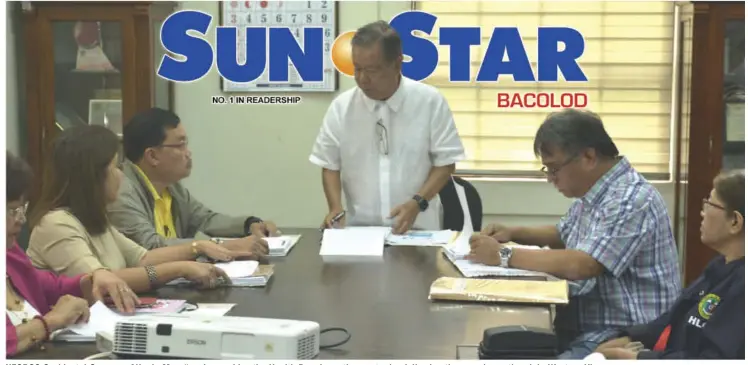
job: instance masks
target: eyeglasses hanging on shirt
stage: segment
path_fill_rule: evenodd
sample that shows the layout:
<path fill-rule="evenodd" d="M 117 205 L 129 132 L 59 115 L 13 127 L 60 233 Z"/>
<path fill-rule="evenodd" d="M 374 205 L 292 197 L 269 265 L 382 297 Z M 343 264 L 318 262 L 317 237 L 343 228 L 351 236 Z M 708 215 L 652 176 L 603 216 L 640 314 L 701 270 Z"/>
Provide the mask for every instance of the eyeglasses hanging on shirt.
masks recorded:
<path fill-rule="evenodd" d="M 387 156 L 389 151 L 388 144 L 388 133 L 386 128 L 383 124 L 381 118 L 376 124 L 379 137 L 379 149 L 381 153 Z"/>

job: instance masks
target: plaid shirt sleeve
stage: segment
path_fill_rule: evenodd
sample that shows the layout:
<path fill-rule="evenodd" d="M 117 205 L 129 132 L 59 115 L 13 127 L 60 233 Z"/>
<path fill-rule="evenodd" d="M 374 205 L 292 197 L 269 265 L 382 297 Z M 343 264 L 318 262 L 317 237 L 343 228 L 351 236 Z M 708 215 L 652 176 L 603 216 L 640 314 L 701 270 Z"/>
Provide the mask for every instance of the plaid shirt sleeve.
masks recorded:
<path fill-rule="evenodd" d="M 567 245 L 568 238 L 571 232 L 572 228 L 575 224 L 576 218 L 573 213 L 578 209 L 579 202 L 578 200 L 573 202 L 567 212 L 559 221 L 556 225 L 557 232 L 559 233 L 559 236 L 565 245 Z"/>
<path fill-rule="evenodd" d="M 617 279 L 631 264 L 645 242 L 649 239 L 652 221 L 648 213 L 648 204 L 636 207 L 630 204 L 610 204 L 597 212 L 594 223 L 589 231 L 581 241 L 576 243 L 574 249 L 585 252 L 606 268 Z"/>

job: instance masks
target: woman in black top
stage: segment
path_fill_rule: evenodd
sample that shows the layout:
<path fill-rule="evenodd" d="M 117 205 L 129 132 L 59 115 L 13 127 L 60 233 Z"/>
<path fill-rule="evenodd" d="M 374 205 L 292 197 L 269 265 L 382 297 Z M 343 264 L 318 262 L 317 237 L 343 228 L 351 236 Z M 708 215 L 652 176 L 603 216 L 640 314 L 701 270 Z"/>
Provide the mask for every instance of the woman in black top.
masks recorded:
<path fill-rule="evenodd" d="M 621 337 L 602 344 L 595 350 L 607 359 L 745 359 L 745 285 L 744 262 L 745 240 L 744 230 L 745 198 L 744 170 L 736 170 L 719 175 L 714 181 L 714 186 L 708 199 L 704 199 L 702 208 L 701 241 L 719 253 L 695 282 L 685 289 L 673 307 L 650 323 L 632 327 L 622 331 Z M 638 342 L 649 350 L 637 351 L 633 345 Z"/>

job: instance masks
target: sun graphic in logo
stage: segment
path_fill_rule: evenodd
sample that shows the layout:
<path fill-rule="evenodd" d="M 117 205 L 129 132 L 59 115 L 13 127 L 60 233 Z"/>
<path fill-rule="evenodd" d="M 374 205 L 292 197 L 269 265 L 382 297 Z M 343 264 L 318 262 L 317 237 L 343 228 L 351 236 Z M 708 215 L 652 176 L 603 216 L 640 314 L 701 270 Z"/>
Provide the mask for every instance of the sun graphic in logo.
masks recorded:
<path fill-rule="evenodd" d="M 700 302 L 698 308 L 699 313 L 703 318 L 708 320 L 713 313 L 720 301 L 720 297 L 714 294 L 709 294 L 704 296 Z"/>
<path fill-rule="evenodd" d="M 331 54 L 332 61 L 336 69 L 342 74 L 349 76 L 354 76 L 354 70 L 352 56 L 351 42 L 355 32 L 353 31 L 349 31 L 339 35 L 333 43 Z"/>

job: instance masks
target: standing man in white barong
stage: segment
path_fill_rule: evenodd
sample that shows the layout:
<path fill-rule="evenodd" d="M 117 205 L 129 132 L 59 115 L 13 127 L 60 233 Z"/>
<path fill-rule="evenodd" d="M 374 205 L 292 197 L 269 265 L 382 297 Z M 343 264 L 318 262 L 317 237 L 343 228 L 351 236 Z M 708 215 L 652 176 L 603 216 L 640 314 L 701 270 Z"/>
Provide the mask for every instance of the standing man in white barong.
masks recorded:
<path fill-rule="evenodd" d="M 383 20 L 360 27 L 351 41 L 356 87 L 341 94 L 330 104 L 309 160 L 322 169 L 323 186 L 329 210 L 321 226 L 327 228 L 348 226 L 392 226 L 394 234 L 401 234 L 411 229 L 437 230 L 441 228 L 441 204 L 437 193 L 450 181 L 457 162 L 465 159 L 464 148 L 457 132 L 452 113 L 444 97 L 434 87 L 403 77 L 401 73 L 403 58 L 401 40 L 397 32 Z M 345 209 L 341 192 L 345 193 Z"/>

